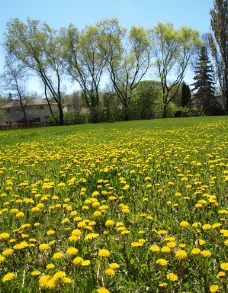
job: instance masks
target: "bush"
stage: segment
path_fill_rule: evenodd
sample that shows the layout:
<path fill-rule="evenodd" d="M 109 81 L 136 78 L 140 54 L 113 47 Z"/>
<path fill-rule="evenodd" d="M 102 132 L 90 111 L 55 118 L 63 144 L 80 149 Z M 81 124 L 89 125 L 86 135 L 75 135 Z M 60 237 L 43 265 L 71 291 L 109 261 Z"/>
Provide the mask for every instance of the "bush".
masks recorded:
<path fill-rule="evenodd" d="M 83 124 L 87 123 L 88 119 L 88 114 L 82 113 L 81 113 L 78 111 L 73 111 L 71 112 L 65 112 L 64 115 L 64 124 L 68 125 L 79 124 Z"/>
<path fill-rule="evenodd" d="M 73 111 L 71 112 L 64 112 L 64 124 L 66 125 L 83 124 L 87 123 L 88 121 L 88 114 L 82 113 L 81 113 L 78 111 Z M 56 123 L 53 117 L 51 116 L 50 115 L 49 120 L 50 125 L 56 125 Z M 58 113 L 55 113 L 54 115 L 57 120 L 58 118 Z"/>

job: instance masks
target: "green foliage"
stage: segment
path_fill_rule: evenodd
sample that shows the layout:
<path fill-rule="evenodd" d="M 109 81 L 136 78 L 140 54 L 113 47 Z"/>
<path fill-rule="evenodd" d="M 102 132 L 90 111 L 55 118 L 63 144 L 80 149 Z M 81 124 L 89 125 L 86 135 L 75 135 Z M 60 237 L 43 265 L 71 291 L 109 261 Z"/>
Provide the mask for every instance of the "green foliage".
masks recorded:
<path fill-rule="evenodd" d="M 200 50 L 199 56 L 197 60 L 197 63 L 195 67 L 195 78 L 194 76 L 195 83 L 192 85 L 194 86 L 193 91 L 195 90 L 196 91 L 194 95 L 194 102 L 197 108 L 201 109 L 201 110 L 203 114 L 207 115 L 211 115 L 211 113 L 212 107 L 216 107 L 217 106 L 216 99 L 214 93 L 215 89 L 214 85 L 215 83 L 213 77 L 213 69 L 210 62 L 207 52 L 206 47 L 202 46 Z"/>
<path fill-rule="evenodd" d="M 147 119 L 154 118 L 156 114 L 154 109 L 156 104 L 156 102 L 161 96 L 161 86 L 160 82 L 147 80 L 143 80 L 145 81 L 140 81 L 135 90 L 135 96 L 133 101 L 132 102 L 131 107 L 134 107 L 136 110 L 136 115 L 137 119 Z"/>
<path fill-rule="evenodd" d="M 78 124 L 82 124 L 87 123 L 88 118 L 88 114 L 81 113 L 78 111 L 74 111 L 70 112 L 65 112 L 64 117 L 64 124 L 69 125 Z"/>
<path fill-rule="evenodd" d="M 214 0 L 214 8 L 210 10 L 211 20 L 211 26 L 212 32 L 209 36 L 209 42 L 211 50 L 211 53 L 214 59 L 216 68 L 216 72 L 218 80 L 222 94 L 225 98 L 226 101 L 225 106 L 227 115 L 228 111 L 228 64 L 227 60 L 228 50 L 228 33 L 227 35 L 228 27 L 228 0 Z"/>
<path fill-rule="evenodd" d="M 5 34 L 4 48 L 7 56 L 13 55 L 17 61 L 21 64 L 21 70 L 27 72 L 28 70 L 37 76 L 38 76 L 44 87 L 45 97 L 48 98 L 49 96 L 53 97 L 58 105 L 59 113 L 59 125 L 63 124 L 62 97 L 61 90 L 63 74 L 62 60 L 62 56 L 60 53 L 62 49 L 62 44 L 58 35 L 57 31 L 52 29 L 47 23 L 42 23 L 37 20 L 32 20 L 28 18 L 25 24 L 17 18 L 10 20 L 7 24 L 7 30 Z"/>
<path fill-rule="evenodd" d="M 84 99 L 88 108 L 94 113 L 99 104 L 99 88 L 101 80 L 105 67 L 105 59 L 100 50 L 102 38 L 100 28 L 97 26 L 93 26 L 91 25 L 87 27 L 81 32 L 78 31 L 77 28 L 72 25 L 70 25 L 68 29 L 62 29 L 61 34 L 61 39 L 64 45 L 64 48 L 62 54 L 64 60 L 66 73 L 70 77 L 72 81 L 76 81 L 80 86 L 83 93 Z"/>
<path fill-rule="evenodd" d="M 103 55 L 106 61 L 106 67 L 113 87 L 120 102 L 125 108 L 125 119 L 129 120 L 128 109 L 130 105 L 133 93 L 133 91 L 146 73 L 149 68 L 150 62 L 150 40 L 147 31 L 142 27 L 133 26 L 130 30 L 128 37 L 126 37 L 126 29 L 121 27 L 116 19 L 102 21 L 98 25 L 101 30 L 103 43 L 101 44 Z"/>
<path fill-rule="evenodd" d="M 184 107 L 188 105 L 190 101 L 191 97 L 191 91 L 188 85 L 184 82 L 182 84 L 182 89 L 181 102 L 181 106 Z"/>
<path fill-rule="evenodd" d="M 78 111 L 69 111 L 64 113 L 64 124 L 69 125 L 79 124 L 83 124 L 88 122 L 88 114 L 81 113 Z M 49 120 L 50 125 L 56 125 L 56 123 L 53 117 L 51 116 L 50 115 Z M 58 113 L 55 113 L 55 118 L 58 119 Z"/>
<path fill-rule="evenodd" d="M 200 44 L 199 32 L 188 27 L 182 27 L 178 30 L 175 30 L 173 24 L 164 24 L 159 22 L 150 32 L 152 47 L 155 59 L 155 63 L 154 63 L 159 79 L 161 83 L 161 88 L 163 96 L 163 117 L 165 118 L 167 115 L 166 111 L 169 102 L 173 101 L 178 90 L 181 84 L 184 77 L 185 72 L 190 61 L 195 55 Z M 172 83 L 168 82 L 172 76 L 173 74 L 175 77 Z"/>

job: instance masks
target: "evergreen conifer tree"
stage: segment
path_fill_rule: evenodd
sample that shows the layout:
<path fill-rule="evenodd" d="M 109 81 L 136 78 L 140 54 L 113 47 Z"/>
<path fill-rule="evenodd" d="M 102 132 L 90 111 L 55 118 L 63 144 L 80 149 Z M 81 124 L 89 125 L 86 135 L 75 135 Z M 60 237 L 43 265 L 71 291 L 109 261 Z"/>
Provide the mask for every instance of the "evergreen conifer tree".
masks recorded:
<path fill-rule="evenodd" d="M 216 105 L 216 99 L 214 94 L 215 88 L 215 84 L 213 76 L 213 69 L 208 56 L 207 51 L 205 46 L 202 46 L 200 50 L 199 57 L 196 64 L 195 71 L 195 78 L 194 76 L 195 83 L 191 84 L 194 86 L 193 91 L 197 91 L 194 95 L 194 102 L 196 107 L 200 109 L 202 114 L 209 115 L 211 115 L 212 111 L 212 110 Z"/>
<path fill-rule="evenodd" d="M 182 84 L 182 89 L 181 102 L 181 106 L 184 107 L 188 105 L 190 101 L 191 97 L 191 92 L 189 87 L 184 81 Z"/>

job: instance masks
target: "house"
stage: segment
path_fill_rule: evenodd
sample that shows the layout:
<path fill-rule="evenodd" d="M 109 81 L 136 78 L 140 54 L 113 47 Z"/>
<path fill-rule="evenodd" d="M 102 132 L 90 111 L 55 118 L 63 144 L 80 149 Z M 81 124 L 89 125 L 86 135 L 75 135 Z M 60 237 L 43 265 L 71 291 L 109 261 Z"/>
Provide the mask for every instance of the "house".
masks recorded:
<path fill-rule="evenodd" d="M 48 103 L 46 99 L 40 98 L 28 98 L 30 99 L 26 99 L 22 100 L 26 114 L 28 123 L 29 122 L 46 122 L 48 121 L 48 117 L 51 115 Z M 25 122 L 24 120 L 24 116 L 22 107 L 19 100 L 11 100 L 10 102 L 1 108 L 0 124 L 10 124 L 21 123 Z M 53 113 L 57 111 L 58 109 L 57 103 L 51 103 L 53 102 L 50 103 Z"/>

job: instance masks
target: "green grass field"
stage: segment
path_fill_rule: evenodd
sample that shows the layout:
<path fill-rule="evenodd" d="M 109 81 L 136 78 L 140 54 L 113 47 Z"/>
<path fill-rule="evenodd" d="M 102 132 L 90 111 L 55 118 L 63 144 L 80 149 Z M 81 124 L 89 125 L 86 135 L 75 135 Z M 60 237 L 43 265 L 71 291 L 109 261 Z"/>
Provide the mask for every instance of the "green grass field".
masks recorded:
<path fill-rule="evenodd" d="M 228 292 L 228 129 L 228 117 L 198 117 L 83 125 L 11 130 L 0 131 L 0 292 L 9 293 L 17 292 L 102 293 L 145 293 L 189 293 Z"/>

